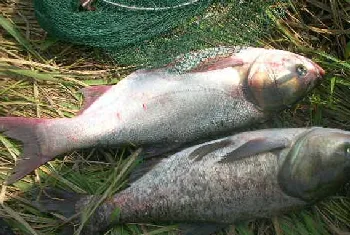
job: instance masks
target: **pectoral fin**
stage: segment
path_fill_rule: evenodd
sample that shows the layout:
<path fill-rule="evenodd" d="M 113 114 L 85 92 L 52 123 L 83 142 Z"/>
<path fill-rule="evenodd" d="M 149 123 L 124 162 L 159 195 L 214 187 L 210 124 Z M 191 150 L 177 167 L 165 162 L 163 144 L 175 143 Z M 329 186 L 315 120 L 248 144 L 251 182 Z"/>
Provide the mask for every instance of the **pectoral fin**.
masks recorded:
<path fill-rule="evenodd" d="M 262 137 L 263 138 L 258 138 L 250 140 L 246 142 L 237 148 L 223 156 L 222 160 L 218 161 L 221 163 L 227 163 L 239 160 L 259 154 L 273 151 L 282 149 L 290 145 L 289 141 L 285 139 L 266 138 Z"/>
<path fill-rule="evenodd" d="M 228 67 L 232 67 L 241 66 L 244 64 L 243 60 L 235 57 L 233 56 L 229 56 L 231 57 L 217 58 L 211 58 L 199 64 L 198 66 L 191 70 L 191 72 L 204 72 L 214 70 L 223 69 Z"/>

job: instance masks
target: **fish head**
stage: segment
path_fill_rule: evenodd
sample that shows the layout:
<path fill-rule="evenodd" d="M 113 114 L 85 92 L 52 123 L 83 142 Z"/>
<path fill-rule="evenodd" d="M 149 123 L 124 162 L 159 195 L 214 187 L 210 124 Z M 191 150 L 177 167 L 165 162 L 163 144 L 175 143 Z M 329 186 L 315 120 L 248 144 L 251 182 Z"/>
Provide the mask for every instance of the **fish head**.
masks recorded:
<path fill-rule="evenodd" d="M 286 51 L 278 50 L 265 50 L 260 52 L 256 58 L 251 64 L 248 74 L 246 83 L 247 89 L 253 101 L 260 109 L 264 110 L 277 111 L 290 106 L 297 101 L 302 98 L 305 94 L 317 85 L 326 72 L 318 65 L 309 59 L 303 56 Z"/>
<path fill-rule="evenodd" d="M 291 196 L 297 197 L 309 201 L 313 201 L 318 200 L 335 193 L 344 185 L 350 181 L 350 132 L 335 129 L 321 128 L 315 128 L 299 138 L 292 147 L 283 163 L 279 173 L 279 182 L 281 187 Z"/>

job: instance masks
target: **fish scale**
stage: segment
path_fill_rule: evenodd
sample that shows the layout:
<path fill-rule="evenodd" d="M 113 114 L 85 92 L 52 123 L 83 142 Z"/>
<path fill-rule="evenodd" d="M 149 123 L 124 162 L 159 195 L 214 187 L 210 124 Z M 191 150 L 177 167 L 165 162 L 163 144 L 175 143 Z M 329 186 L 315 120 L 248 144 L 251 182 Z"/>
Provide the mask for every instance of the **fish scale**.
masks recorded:
<path fill-rule="evenodd" d="M 16 181 L 56 156 L 77 149 L 103 146 L 104 147 L 119 146 L 128 144 L 148 146 L 167 144 L 167 150 L 191 142 L 236 131 L 267 119 L 274 113 L 288 107 L 304 96 L 319 82 L 324 72 L 317 64 L 302 56 L 287 51 L 259 48 L 224 47 L 208 49 L 183 55 L 166 67 L 148 70 L 139 70 L 131 74 L 113 86 L 95 86 L 82 89 L 85 99 L 84 105 L 78 115 L 72 118 L 38 119 L 14 117 L 0 117 L 0 131 L 9 137 L 23 142 L 23 152 L 17 162 L 12 174 L 7 180 L 8 185 Z"/>
<path fill-rule="evenodd" d="M 231 224 L 241 221 L 268 217 L 302 208 L 335 193 L 350 180 L 350 132 L 337 129 L 315 127 L 311 128 L 269 129 L 241 133 L 190 147 L 160 160 L 151 167 L 146 164 L 148 171 L 122 191 L 106 199 L 94 212 L 84 227 L 83 234 L 87 235 L 105 231 L 114 224 L 126 223 L 173 222 Z M 49 208 L 63 210 L 70 207 L 70 216 L 83 210 L 92 199 L 99 199 L 99 196 L 76 195 L 72 197 L 71 194 L 53 199 L 56 194 L 52 189 L 50 197 L 41 199 L 41 206 L 48 211 L 57 211 Z M 119 211 L 118 220 L 111 220 L 117 209 Z M 134 174 L 145 172 L 141 164 Z"/>
<path fill-rule="evenodd" d="M 174 62 L 170 63 L 167 67 L 168 71 L 171 72 L 180 73 L 184 73 L 190 71 L 194 69 L 201 64 L 205 64 L 205 62 L 209 61 L 212 63 L 214 63 L 221 58 L 225 58 L 230 56 L 235 53 L 239 53 L 242 50 L 248 48 L 246 47 L 240 47 L 238 46 L 233 48 L 231 47 L 227 47 L 209 48 L 199 51 L 190 52 L 180 56 L 174 59 Z"/>
<path fill-rule="evenodd" d="M 165 159 L 157 167 L 127 189 L 114 197 L 113 204 L 108 205 L 114 208 L 118 205 L 122 212 L 120 218 L 121 222 L 154 221 L 211 221 L 213 217 L 217 221 L 224 223 L 232 223 L 238 219 L 243 220 L 258 215 L 265 218 L 275 212 L 271 208 L 285 206 L 305 205 L 304 201 L 286 195 L 278 186 L 277 177 L 279 165 L 278 154 L 274 153 L 266 153 L 229 164 L 217 164 L 218 160 L 228 151 L 238 146 L 234 145 L 227 149 L 222 149 L 208 156 L 199 162 L 194 163 L 187 157 L 197 146 Z M 291 139 L 306 130 L 300 129 L 289 135 Z M 149 204 L 150 207 L 145 206 L 143 212 L 138 205 Z M 238 138 L 243 136 L 238 134 Z"/>

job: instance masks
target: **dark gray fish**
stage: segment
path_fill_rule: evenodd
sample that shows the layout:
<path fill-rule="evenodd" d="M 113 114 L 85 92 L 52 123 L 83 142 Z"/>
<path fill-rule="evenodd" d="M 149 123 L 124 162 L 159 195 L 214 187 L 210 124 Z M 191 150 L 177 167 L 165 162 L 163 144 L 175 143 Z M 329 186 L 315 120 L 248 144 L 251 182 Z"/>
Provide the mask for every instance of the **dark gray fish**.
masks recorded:
<path fill-rule="evenodd" d="M 0 117 L 0 131 L 12 138 L 22 141 L 24 147 L 22 155 L 16 164 L 13 175 L 8 178 L 7 183 L 13 183 L 56 156 L 75 149 L 102 146 L 118 146 L 131 143 L 136 145 L 175 144 L 187 143 L 210 136 L 214 136 L 242 128 L 265 119 L 271 114 L 289 106 L 304 96 L 320 79 L 324 74 L 323 69 L 305 57 L 285 51 L 259 48 L 214 48 L 197 52 L 193 52 L 180 57 L 173 63 L 164 68 L 152 70 L 140 70 L 131 74 L 114 86 L 96 86 L 84 89 L 85 105 L 79 115 L 73 118 L 39 119 L 8 117 Z"/>
<path fill-rule="evenodd" d="M 0 220 L 0 235 L 15 235 L 12 229 L 8 223 L 4 220 L 1 217 Z"/>
<path fill-rule="evenodd" d="M 182 151 L 163 159 L 144 175 L 131 184 L 128 188 L 118 193 L 99 206 L 85 227 L 83 234 L 94 234 L 107 229 L 115 223 L 136 222 L 174 222 L 231 224 L 238 221 L 270 217 L 274 215 L 304 207 L 336 192 L 343 185 L 350 180 L 350 132 L 340 130 L 314 127 L 316 128 L 278 129 L 270 129 L 258 131 L 241 133 L 236 135 L 187 148 Z M 81 198 L 69 196 L 64 201 L 43 200 L 43 206 L 49 210 L 61 209 L 66 206 L 70 208 L 70 214 L 81 211 L 94 196 L 81 196 Z M 112 216 L 118 207 L 120 211 L 119 220 L 113 222 Z"/>

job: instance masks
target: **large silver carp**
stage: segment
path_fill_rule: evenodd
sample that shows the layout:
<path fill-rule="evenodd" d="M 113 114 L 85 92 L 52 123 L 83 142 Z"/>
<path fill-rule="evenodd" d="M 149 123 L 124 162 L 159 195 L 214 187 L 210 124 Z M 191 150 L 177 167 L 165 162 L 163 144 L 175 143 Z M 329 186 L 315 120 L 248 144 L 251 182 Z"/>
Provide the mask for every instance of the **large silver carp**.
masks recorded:
<path fill-rule="evenodd" d="M 247 132 L 193 146 L 163 159 L 141 177 L 124 190 L 107 199 L 104 203 L 99 206 L 88 222 L 82 234 L 98 234 L 116 223 L 144 222 L 171 222 L 232 224 L 238 221 L 268 217 L 300 208 L 313 203 L 327 196 L 334 194 L 345 184 L 350 181 L 350 132 L 340 130 L 315 127 L 315 128 L 281 129 L 268 129 L 259 131 Z M 45 201 L 47 208 L 69 209 L 72 215 L 81 211 L 92 198 L 97 196 L 70 196 L 61 199 Z M 119 220 L 113 222 L 112 217 L 117 208 L 120 213 Z"/>
<path fill-rule="evenodd" d="M 83 89 L 85 104 L 79 115 L 73 118 L 43 119 L 12 117 L 0 117 L 0 131 L 12 138 L 22 141 L 24 146 L 22 157 L 17 161 L 13 176 L 8 177 L 7 184 L 16 181 L 56 156 L 74 149 L 99 146 L 116 146 L 125 144 L 148 145 L 159 143 L 167 143 L 177 145 L 210 136 L 214 136 L 242 128 L 267 118 L 272 112 L 276 112 L 292 104 L 304 96 L 320 79 L 325 73 L 317 64 L 302 56 L 285 51 L 259 48 L 213 48 L 184 55 L 162 69 L 136 71 L 114 86 L 97 86 Z"/>

